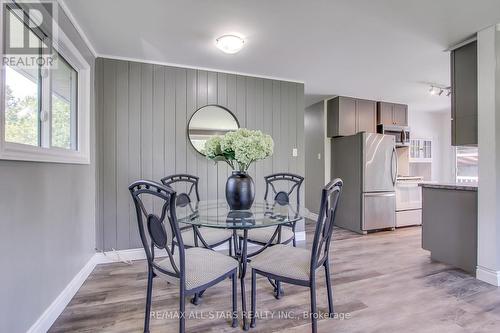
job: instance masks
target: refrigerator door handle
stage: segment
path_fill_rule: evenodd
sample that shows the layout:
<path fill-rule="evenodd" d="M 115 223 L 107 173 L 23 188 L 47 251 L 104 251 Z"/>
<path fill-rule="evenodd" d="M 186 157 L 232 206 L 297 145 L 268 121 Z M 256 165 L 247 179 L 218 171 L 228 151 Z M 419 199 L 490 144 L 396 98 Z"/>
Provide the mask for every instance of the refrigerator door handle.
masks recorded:
<path fill-rule="evenodd" d="M 397 180 L 398 168 L 398 164 L 396 148 L 394 146 L 393 148 L 391 160 L 391 174 L 393 185 L 395 185 Z M 394 164 L 395 166 L 395 171 L 394 168 Z"/>

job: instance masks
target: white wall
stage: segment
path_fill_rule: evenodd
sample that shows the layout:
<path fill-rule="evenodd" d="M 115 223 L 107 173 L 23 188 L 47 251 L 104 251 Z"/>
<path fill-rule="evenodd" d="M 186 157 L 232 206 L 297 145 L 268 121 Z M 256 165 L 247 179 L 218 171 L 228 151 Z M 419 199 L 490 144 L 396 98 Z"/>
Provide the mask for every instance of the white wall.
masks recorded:
<path fill-rule="evenodd" d="M 450 182 L 454 181 L 454 149 L 451 145 L 451 110 L 444 110 L 440 112 L 426 112 L 411 110 L 409 112 L 409 125 L 411 129 L 411 134 L 413 138 L 432 139 L 433 148 L 432 175 L 432 180 L 443 182 Z M 441 96 L 436 96 L 436 98 L 448 98 Z"/>
<path fill-rule="evenodd" d="M 500 98 L 500 68 L 496 65 L 500 60 L 500 34 L 494 26 L 483 30 L 478 33 L 478 128 L 479 164 L 478 211 L 478 249 L 477 278 L 494 285 L 500 286 L 500 206 L 498 193 L 500 188 L 498 175 L 500 171 L 499 149 L 500 145 L 500 118 L 499 114 Z"/>
<path fill-rule="evenodd" d="M 23 162 L 0 160 L 0 268 L 0 332 L 26 332 L 36 321 L 95 253 L 95 151 L 95 134 L 91 134 L 91 165 Z M 93 83 L 94 57 L 63 11 L 59 9 L 59 24 L 65 33 L 80 51 L 91 66 L 91 81 Z M 95 129 L 94 110 L 94 88 L 92 83 L 91 92 L 91 129 Z"/>

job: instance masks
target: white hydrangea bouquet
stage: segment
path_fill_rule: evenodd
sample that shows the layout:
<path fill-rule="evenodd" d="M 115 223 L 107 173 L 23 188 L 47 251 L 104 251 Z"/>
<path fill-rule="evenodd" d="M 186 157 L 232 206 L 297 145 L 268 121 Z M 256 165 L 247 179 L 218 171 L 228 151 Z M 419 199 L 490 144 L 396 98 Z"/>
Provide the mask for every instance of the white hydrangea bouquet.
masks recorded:
<path fill-rule="evenodd" d="M 234 171 L 246 172 L 253 161 L 265 159 L 273 154 L 274 143 L 272 137 L 257 130 L 249 130 L 244 128 L 229 132 L 222 136 L 215 136 L 206 141 L 204 148 L 204 153 L 208 159 L 216 161 L 225 161 Z"/>

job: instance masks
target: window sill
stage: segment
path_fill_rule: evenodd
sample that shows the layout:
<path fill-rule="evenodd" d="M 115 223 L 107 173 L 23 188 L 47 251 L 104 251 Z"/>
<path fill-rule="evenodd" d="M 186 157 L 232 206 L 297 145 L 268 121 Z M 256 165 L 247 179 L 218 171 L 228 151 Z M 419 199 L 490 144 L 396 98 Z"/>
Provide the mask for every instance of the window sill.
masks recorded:
<path fill-rule="evenodd" d="M 4 146 L 0 150 L 0 160 L 28 161 L 35 162 L 63 163 L 68 164 L 90 164 L 89 152 L 65 150 L 67 149 L 53 148 L 46 148 L 6 142 Z"/>

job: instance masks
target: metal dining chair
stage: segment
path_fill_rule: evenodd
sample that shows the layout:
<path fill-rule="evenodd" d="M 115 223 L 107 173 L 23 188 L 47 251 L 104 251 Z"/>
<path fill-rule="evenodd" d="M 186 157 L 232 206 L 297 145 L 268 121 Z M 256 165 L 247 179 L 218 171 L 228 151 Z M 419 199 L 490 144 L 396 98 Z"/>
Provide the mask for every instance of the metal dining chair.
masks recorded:
<path fill-rule="evenodd" d="M 334 313 L 332 289 L 330 277 L 329 252 L 334 223 L 335 215 L 341 194 L 343 183 L 341 179 L 335 179 L 323 188 L 322 192 L 320 208 L 311 250 L 288 246 L 281 244 L 270 247 L 252 259 L 250 264 L 252 269 L 251 318 L 251 328 L 256 326 L 256 278 L 257 274 L 279 281 L 310 288 L 311 307 L 312 333 L 317 332 L 316 279 L 316 271 L 323 266 L 325 270 L 329 310 L 329 316 L 333 317 Z"/>
<path fill-rule="evenodd" d="M 289 173 L 276 173 L 264 177 L 266 185 L 266 189 L 264 199 L 267 203 L 275 205 L 292 205 L 298 214 L 300 207 L 300 189 L 305 177 Z M 276 228 L 279 228 L 278 232 L 271 244 L 287 244 L 291 242 L 296 247 L 296 239 L 295 230 L 297 221 L 281 226 L 274 228 L 259 228 L 249 231 L 248 236 L 248 242 L 264 246 L 268 243 L 275 234 Z M 295 196 L 295 204 L 291 202 Z"/>
<path fill-rule="evenodd" d="M 206 248 L 196 247 L 185 249 L 183 245 L 183 238 L 176 219 L 176 192 L 171 188 L 152 181 L 140 180 L 130 184 L 129 189 L 135 206 L 140 236 L 146 255 L 148 266 L 148 278 L 144 328 L 144 332 L 149 332 L 150 316 L 152 297 L 153 279 L 158 276 L 165 278 L 168 282 L 179 285 L 180 296 L 179 301 L 179 332 L 183 333 L 185 329 L 185 297 L 196 294 L 228 278 L 232 279 L 232 327 L 237 327 L 237 275 L 238 263 L 235 259 Z M 173 236 L 177 239 L 179 246 L 178 252 L 173 255 L 168 246 L 168 239 Z M 166 259 L 156 258 L 155 249 L 166 251 Z M 148 204 L 154 201 L 154 205 Z M 154 206 L 155 210 L 149 209 Z"/>
<path fill-rule="evenodd" d="M 232 255 L 232 246 L 233 232 L 227 230 L 211 228 L 197 228 L 186 226 L 181 228 L 181 232 L 183 237 L 185 247 L 187 248 L 200 246 L 212 249 L 227 242 L 229 247 L 229 254 Z M 177 195 L 176 204 L 177 207 L 183 207 L 200 201 L 199 188 L 198 190 L 199 177 L 186 174 L 176 174 L 162 178 L 161 181 L 164 185 L 168 186 L 176 190 L 179 194 Z M 173 238 L 171 245 L 171 250 L 173 253 L 178 242 Z"/>

